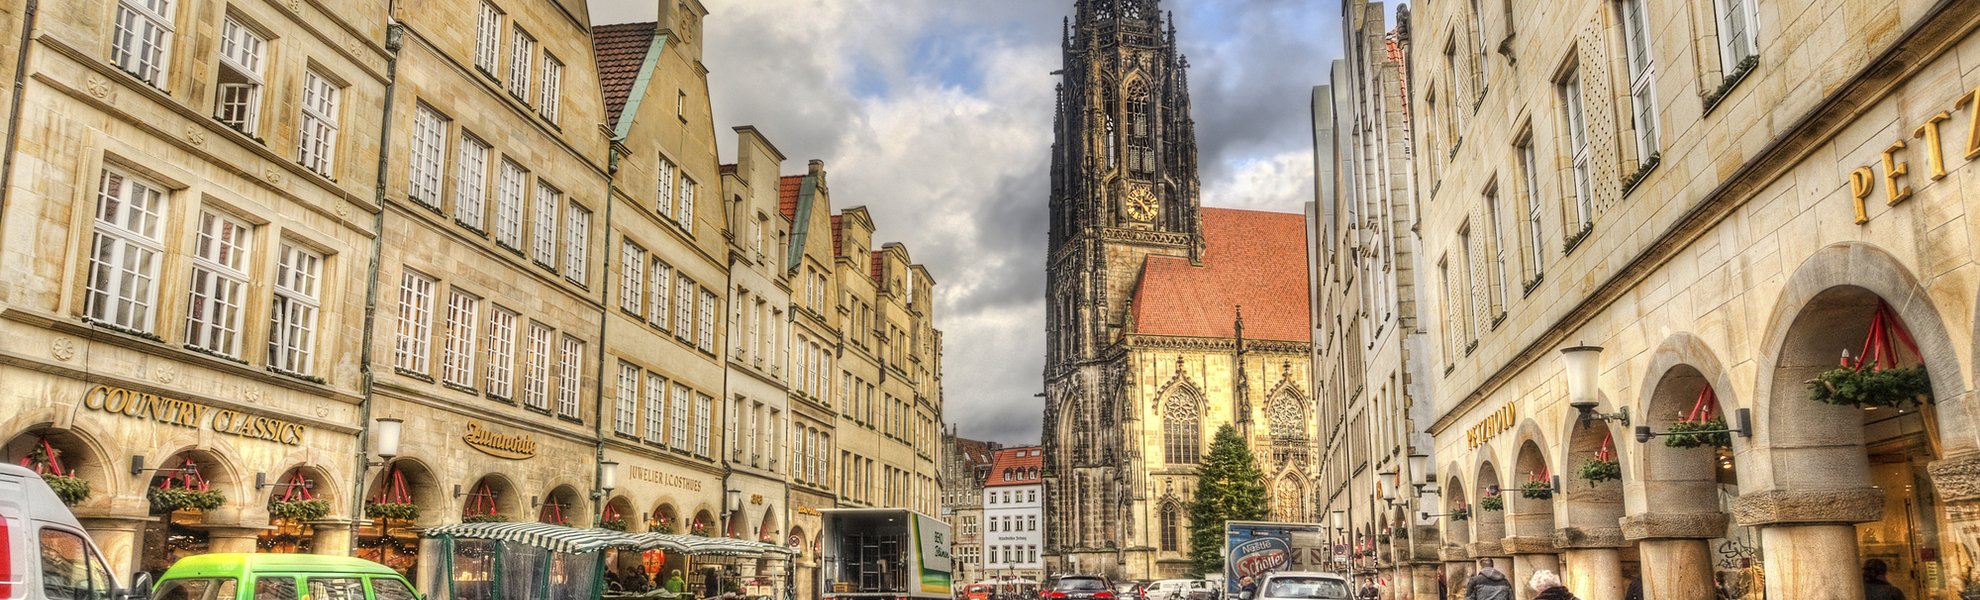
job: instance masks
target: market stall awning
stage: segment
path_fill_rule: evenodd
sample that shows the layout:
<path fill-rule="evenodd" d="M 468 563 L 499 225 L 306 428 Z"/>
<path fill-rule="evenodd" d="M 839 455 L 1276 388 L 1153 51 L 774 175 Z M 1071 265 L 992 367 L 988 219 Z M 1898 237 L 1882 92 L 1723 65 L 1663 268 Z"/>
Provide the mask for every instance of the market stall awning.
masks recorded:
<path fill-rule="evenodd" d="M 665 543 L 679 546 L 678 552 L 683 552 L 690 555 L 710 555 L 756 557 L 765 554 L 777 554 L 783 556 L 796 555 L 795 551 L 778 545 L 747 540 L 731 538 L 654 533 L 629 534 L 629 536 L 644 541 L 650 540 L 654 543 Z M 673 546 L 660 546 L 671 550 Z"/>
<path fill-rule="evenodd" d="M 519 543 L 565 553 L 580 553 L 609 548 L 646 550 L 659 549 L 676 552 L 688 551 L 684 545 L 667 540 L 603 529 L 583 529 L 554 524 L 535 522 L 514 523 L 513 522 L 451 524 L 426 530 L 421 534 L 427 537 L 439 537 L 498 540 Z"/>

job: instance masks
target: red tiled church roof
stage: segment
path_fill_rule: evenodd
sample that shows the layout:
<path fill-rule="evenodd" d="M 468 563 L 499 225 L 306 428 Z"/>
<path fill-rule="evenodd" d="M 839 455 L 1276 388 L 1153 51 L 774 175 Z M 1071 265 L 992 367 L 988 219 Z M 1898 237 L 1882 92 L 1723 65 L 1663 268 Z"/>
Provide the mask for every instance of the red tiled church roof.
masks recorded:
<path fill-rule="evenodd" d="M 594 55 L 609 124 L 616 126 L 652 42 L 657 22 L 603 25 L 593 28 Z"/>
<path fill-rule="evenodd" d="M 1186 257 L 1147 256 L 1134 297 L 1135 333 L 1224 338 L 1234 338 L 1234 306 L 1242 306 L 1246 339 L 1311 342 L 1304 217 L 1300 214 L 1212 208 L 1201 209 L 1206 248 L 1200 267 L 1191 265 Z"/>
<path fill-rule="evenodd" d="M 803 180 L 806 175 L 787 175 L 780 178 L 779 202 L 780 210 L 787 220 L 794 220 Z"/>
<path fill-rule="evenodd" d="M 1035 485 L 1041 483 L 1039 472 L 1042 466 L 1042 450 L 1038 445 L 1000 450 L 996 453 L 984 485 L 988 487 L 1011 485 Z M 1013 474 L 1008 481 L 1003 475 L 1008 468 Z"/>

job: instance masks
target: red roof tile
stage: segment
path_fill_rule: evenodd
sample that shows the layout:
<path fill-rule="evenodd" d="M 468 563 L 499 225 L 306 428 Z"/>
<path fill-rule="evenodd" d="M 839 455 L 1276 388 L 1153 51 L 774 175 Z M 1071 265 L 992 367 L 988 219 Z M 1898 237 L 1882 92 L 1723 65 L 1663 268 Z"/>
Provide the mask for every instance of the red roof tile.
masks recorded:
<path fill-rule="evenodd" d="M 841 249 L 843 236 L 842 229 L 842 215 L 833 215 L 831 218 L 831 224 L 833 248 L 833 255 L 835 258 L 843 253 Z"/>
<path fill-rule="evenodd" d="M 871 251 L 871 264 L 870 275 L 873 280 L 877 282 L 881 282 L 884 290 L 885 284 L 883 279 L 884 267 L 884 254 L 880 251 Z"/>
<path fill-rule="evenodd" d="M 736 172 L 736 164 L 731 163 L 729 164 L 722 164 L 718 166 L 719 173 L 726 174 Z"/>
<path fill-rule="evenodd" d="M 803 180 L 806 175 L 788 175 L 780 177 L 780 210 L 786 219 L 794 220 Z"/>
<path fill-rule="evenodd" d="M 593 28 L 594 57 L 597 64 L 599 80 L 610 125 L 616 126 L 651 45 L 657 24 L 653 22 L 604 25 Z"/>
<path fill-rule="evenodd" d="M 1022 447 L 1005 449 L 997 451 L 989 472 L 985 487 L 1016 485 L 1036 485 L 1042 482 L 1038 471 L 1042 468 L 1042 448 L 1035 446 Z M 1011 476 L 1007 481 L 1004 475 L 1007 469 L 1011 472 Z"/>
<path fill-rule="evenodd" d="M 997 446 L 992 442 L 973 440 L 962 438 L 956 438 L 957 451 L 961 453 L 963 461 L 967 464 L 974 466 L 981 465 L 989 465 L 992 461 L 992 455 Z"/>
<path fill-rule="evenodd" d="M 1201 267 L 1192 266 L 1186 257 L 1148 256 L 1134 295 L 1135 332 L 1146 334 L 1234 338 L 1234 306 L 1243 306 L 1246 339 L 1311 342 L 1304 217 L 1300 214 L 1212 208 L 1201 209 L 1206 248 Z"/>

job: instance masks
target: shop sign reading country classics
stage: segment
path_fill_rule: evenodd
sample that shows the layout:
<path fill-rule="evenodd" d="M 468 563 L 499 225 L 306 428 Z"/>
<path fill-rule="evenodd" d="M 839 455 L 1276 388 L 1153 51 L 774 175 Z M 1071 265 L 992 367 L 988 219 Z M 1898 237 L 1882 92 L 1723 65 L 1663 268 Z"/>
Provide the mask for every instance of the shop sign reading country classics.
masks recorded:
<path fill-rule="evenodd" d="M 515 460 L 531 459 L 536 453 L 537 444 L 530 435 L 504 435 L 483 428 L 479 422 L 469 421 L 467 433 L 462 437 L 465 443 L 481 452 L 497 457 Z"/>
<path fill-rule="evenodd" d="M 302 425 L 282 420 L 250 415 L 235 410 L 219 409 L 183 400 L 163 398 L 156 395 L 102 385 L 98 385 L 86 392 L 83 401 L 85 408 L 142 419 L 148 418 L 161 422 L 195 429 L 208 422 L 213 431 L 249 438 L 267 440 L 289 445 L 299 445 L 306 428 Z"/>

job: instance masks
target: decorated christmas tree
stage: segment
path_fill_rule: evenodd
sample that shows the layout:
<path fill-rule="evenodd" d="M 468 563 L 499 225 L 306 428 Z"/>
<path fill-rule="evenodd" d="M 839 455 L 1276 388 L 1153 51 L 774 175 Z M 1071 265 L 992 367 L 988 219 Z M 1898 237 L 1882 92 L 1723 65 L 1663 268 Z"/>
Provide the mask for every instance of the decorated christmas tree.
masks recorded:
<path fill-rule="evenodd" d="M 1196 467 L 1198 480 L 1193 498 L 1189 505 L 1191 577 L 1223 571 L 1224 523 L 1229 520 L 1262 520 L 1269 514 L 1263 475 L 1250 450 L 1234 427 L 1226 423 L 1217 430 L 1209 452 Z"/>

